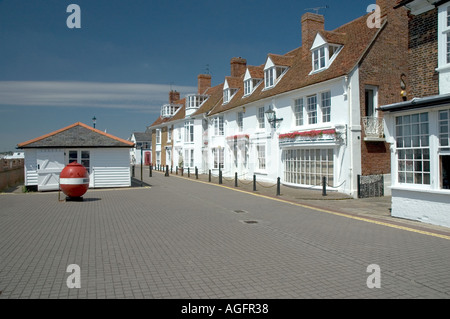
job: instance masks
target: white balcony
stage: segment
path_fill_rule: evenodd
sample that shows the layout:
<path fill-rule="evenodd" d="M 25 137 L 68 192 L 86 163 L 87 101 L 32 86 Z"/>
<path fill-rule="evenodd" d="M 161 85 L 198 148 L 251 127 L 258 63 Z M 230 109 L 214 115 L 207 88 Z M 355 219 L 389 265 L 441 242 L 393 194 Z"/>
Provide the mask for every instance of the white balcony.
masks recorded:
<path fill-rule="evenodd" d="M 374 117 L 362 117 L 362 122 L 364 130 L 365 135 L 364 140 L 367 141 L 375 141 L 373 142 L 381 141 L 385 141 L 383 120 L 382 118 Z"/>

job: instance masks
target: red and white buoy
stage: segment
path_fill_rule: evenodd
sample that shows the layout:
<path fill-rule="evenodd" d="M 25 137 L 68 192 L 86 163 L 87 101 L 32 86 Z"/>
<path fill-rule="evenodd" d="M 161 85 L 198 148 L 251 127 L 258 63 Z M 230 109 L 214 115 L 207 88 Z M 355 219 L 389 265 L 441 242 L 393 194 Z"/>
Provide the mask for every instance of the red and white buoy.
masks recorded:
<path fill-rule="evenodd" d="M 76 162 L 72 162 L 65 167 L 60 174 L 60 188 L 67 197 L 71 199 L 80 199 L 87 191 L 89 187 L 89 174 L 84 166 Z"/>

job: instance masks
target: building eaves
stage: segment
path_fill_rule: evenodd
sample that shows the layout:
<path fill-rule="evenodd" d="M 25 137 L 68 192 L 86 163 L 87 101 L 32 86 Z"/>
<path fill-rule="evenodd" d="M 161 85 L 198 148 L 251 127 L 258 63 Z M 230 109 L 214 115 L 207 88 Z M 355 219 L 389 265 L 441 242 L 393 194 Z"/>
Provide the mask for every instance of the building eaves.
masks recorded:
<path fill-rule="evenodd" d="M 409 110 L 417 109 L 422 108 L 437 107 L 439 106 L 450 105 L 450 94 L 444 94 L 442 95 L 438 95 L 420 98 L 415 98 L 411 100 L 392 104 L 383 106 L 382 105 L 379 109 L 384 112 L 393 112 Z"/>

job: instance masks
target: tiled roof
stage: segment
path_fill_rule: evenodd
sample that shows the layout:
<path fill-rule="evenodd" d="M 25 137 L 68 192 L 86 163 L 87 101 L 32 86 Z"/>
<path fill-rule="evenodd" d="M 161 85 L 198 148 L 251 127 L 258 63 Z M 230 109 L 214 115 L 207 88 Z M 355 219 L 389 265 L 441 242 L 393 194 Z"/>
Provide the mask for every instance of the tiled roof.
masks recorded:
<path fill-rule="evenodd" d="M 367 19 L 366 15 L 342 26 L 331 32 L 325 30 L 321 33 L 329 43 L 342 44 L 343 48 L 330 67 L 323 71 L 311 74 L 312 66 L 311 53 L 309 49 L 300 47 L 289 52 L 284 55 L 285 60 L 291 59 L 292 63 L 289 69 L 280 81 L 272 89 L 264 89 L 264 85 L 259 85 L 251 95 L 244 97 L 243 84 L 230 102 L 225 105 L 216 106 L 209 114 L 212 115 L 238 107 L 253 102 L 283 93 L 333 79 L 342 76 L 348 75 L 361 60 L 377 36 L 384 29 L 368 28 L 366 24 Z M 275 63 L 280 63 L 277 59 L 277 62 L 273 61 Z"/>
<path fill-rule="evenodd" d="M 284 55 L 272 54 L 268 54 L 268 55 L 274 64 L 278 66 L 292 66 L 292 65 L 294 61 L 294 56 L 290 55 Z"/>
<path fill-rule="evenodd" d="M 83 123 L 78 122 L 69 126 L 23 143 L 18 144 L 18 148 L 67 148 L 76 147 L 78 148 L 83 147 L 88 148 L 109 147 L 107 148 L 125 147 L 129 148 L 134 146 L 134 143 L 114 136 L 93 128 Z"/>
<path fill-rule="evenodd" d="M 268 54 L 274 64 L 281 66 L 288 66 L 289 69 L 276 85 L 275 87 L 268 89 L 264 89 L 264 85 L 259 85 L 252 94 L 244 97 L 243 82 L 244 76 L 238 78 L 234 77 L 225 77 L 230 87 L 239 89 L 233 97 L 227 104 L 223 105 L 223 83 L 213 88 L 209 89 L 206 94 L 212 95 L 193 116 L 205 113 L 212 115 L 280 94 L 312 85 L 343 76 L 347 75 L 360 63 L 378 35 L 384 29 L 385 23 L 380 29 L 367 27 L 367 18 L 370 13 L 331 31 L 319 31 L 326 41 L 331 44 L 338 44 L 343 45 L 343 47 L 331 65 L 323 71 L 311 74 L 312 68 L 312 64 L 310 48 L 305 48 L 299 47 L 283 55 L 273 54 Z M 259 66 L 247 66 L 253 78 L 263 78 L 263 71 L 264 65 Z M 164 123 L 159 118 L 152 126 Z M 172 118 L 167 121 L 172 121 Z"/>
<path fill-rule="evenodd" d="M 249 72 L 252 79 L 263 79 L 264 77 L 264 65 L 260 65 L 262 66 L 247 66 L 247 68 Z"/>
<path fill-rule="evenodd" d="M 151 134 L 144 132 L 135 132 L 132 134 L 134 134 L 136 141 L 140 142 L 141 141 L 151 141 L 152 137 Z"/>

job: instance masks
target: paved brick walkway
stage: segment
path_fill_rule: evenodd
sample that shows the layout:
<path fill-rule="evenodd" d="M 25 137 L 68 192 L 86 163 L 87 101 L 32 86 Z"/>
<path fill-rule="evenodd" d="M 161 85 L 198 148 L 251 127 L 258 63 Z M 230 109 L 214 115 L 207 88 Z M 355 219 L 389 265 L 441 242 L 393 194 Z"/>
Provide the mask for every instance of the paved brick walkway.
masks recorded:
<path fill-rule="evenodd" d="M 255 196 L 229 189 L 155 172 L 151 178 L 143 179 L 152 186 L 119 190 L 89 190 L 83 202 L 59 202 L 57 193 L 6 194 L 0 196 L 0 298 L 249 298 L 450 298 L 450 237 L 439 237 L 393 227 L 282 202 L 261 196 Z M 69 264 L 78 264 L 81 270 L 81 288 L 68 289 L 66 282 L 70 274 L 66 270 Z M 367 267 L 372 264 L 379 265 L 381 272 L 381 288 L 368 289 L 366 282 L 368 277 Z M 345 210 L 335 204 L 345 200 L 327 200 L 337 210 Z M 353 202 L 353 210 L 361 202 Z"/>

